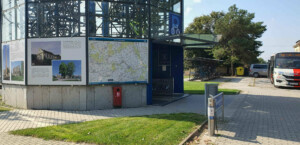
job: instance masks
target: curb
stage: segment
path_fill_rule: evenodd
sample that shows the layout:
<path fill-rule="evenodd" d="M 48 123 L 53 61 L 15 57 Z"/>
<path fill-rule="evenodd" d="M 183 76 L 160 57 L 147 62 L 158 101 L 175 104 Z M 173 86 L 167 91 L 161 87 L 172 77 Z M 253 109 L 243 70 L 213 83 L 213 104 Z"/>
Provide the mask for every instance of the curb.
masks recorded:
<path fill-rule="evenodd" d="M 189 141 L 191 139 L 193 138 L 191 137 L 194 137 L 198 131 L 202 130 L 208 122 L 208 120 L 205 121 L 199 126 L 191 133 L 178 145 L 183 145 Z"/>

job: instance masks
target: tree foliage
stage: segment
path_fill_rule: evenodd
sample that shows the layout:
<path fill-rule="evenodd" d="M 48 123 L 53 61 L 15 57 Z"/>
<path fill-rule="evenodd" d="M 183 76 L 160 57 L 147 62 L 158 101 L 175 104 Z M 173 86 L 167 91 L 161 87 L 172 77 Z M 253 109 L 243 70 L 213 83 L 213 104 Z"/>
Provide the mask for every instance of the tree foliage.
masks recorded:
<path fill-rule="evenodd" d="M 62 62 L 59 67 L 59 72 L 63 78 L 65 78 L 67 74 L 67 71 L 68 69 L 66 64 Z"/>
<path fill-rule="evenodd" d="M 268 62 L 266 61 L 262 58 L 258 58 L 258 63 L 262 64 L 266 64 Z"/>
<path fill-rule="evenodd" d="M 65 64 L 63 61 L 59 66 L 59 73 L 61 74 L 62 78 L 66 78 L 66 76 L 71 77 L 73 77 L 73 75 L 75 71 L 75 64 L 72 62 L 67 63 L 69 64 Z"/>
<path fill-rule="evenodd" d="M 72 77 L 75 71 L 75 64 L 73 62 L 69 62 L 71 63 L 68 63 L 67 68 L 67 75 L 70 77 Z"/>
<path fill-rule="evenodd" d="M 262 52 L 258 50 L 261 45 L 262 47 L 262 42 L 257 40 L 266 30 L 266 26 L 261 22 L 253 22 L 255 15 L 254 13 L 249 13 L 247 10 L 239 9 L 234 5 L 229 8 L 227 13 L 221 12 L 213 12 L 209 15 L 202 16 L 194 19 L 194 22 L 186 28 L 185 33 L 210 34 L 219 34 L 223 36 L 220 41 L 211 51 L 205 50 L 194 50 L 185 52 L 185 57 L 189 58 L 198 57 L 205 57 L 209 56 L 214 58 L 224 60 L 224 65 L 229 67 L 230 65 L 232 74 L 233 74 L 234 70 L 234 66 L 238 64 L 246 66 L 250 64 L 258 61 L 258 57 Z"/>

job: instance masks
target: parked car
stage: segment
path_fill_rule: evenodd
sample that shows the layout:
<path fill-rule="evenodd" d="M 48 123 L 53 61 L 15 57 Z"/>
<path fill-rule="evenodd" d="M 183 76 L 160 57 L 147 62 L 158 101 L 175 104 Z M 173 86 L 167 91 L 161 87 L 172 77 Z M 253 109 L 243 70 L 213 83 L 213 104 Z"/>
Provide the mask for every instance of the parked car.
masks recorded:
<path fill-rule="evenodd" d="M 267 77 L 265 76 L 268 76 L 268 64 L 251 64 L 250 70 L 249 71 L 249 75 L 257 78 L 258 77 L 263 76 Z"/>

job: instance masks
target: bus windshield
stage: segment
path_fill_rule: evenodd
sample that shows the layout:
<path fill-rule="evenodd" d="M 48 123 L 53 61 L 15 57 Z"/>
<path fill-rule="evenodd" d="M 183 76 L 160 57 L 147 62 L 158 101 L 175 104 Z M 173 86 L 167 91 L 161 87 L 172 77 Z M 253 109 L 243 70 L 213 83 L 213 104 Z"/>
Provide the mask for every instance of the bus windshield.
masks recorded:
<path fill-rule="evenodd" d="M 287 57 L 285 58 L 276 58 L 276 68 L 287 69 L 300 69 L 300 58 L 291 58 Z"/>

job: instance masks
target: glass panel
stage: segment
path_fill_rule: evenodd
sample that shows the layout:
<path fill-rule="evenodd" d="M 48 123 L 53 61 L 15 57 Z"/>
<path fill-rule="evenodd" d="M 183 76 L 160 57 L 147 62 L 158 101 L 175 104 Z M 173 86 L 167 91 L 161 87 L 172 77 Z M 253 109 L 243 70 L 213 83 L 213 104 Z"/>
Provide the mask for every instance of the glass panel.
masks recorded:
<path fill-rule="evenodd" d="M 149 6 L 145 5 L 146 0 L 139 0 L 136 4 L 131 1 L 127 1 L 123 3 L 121 2 L 107 2 L 91 1 L 89 7 L 90 13 L 89 11 L 90 16 L 89 23 L 90 28 L 89 33 L 90 31 L 90 36 L 110 37 L 129 38 L 148 38 L 148 15 L 149 17 L 148 11 L 148 7 Z"/>
<path fill-rule="evenodd" d="M 16 25 L 15 20 L 15 11 L 14 9 L 10 9 L 3 13 L 3 17 L 2 34 L 2 40 L 3 42 L 8 41 L 15 40 L 16 38 L 16 33 L 15 29 Z"/>
<path fill-rule="evenodd" d="M 15 0 L 2 0 L 2 9 L 5 10 L 9 9 L 15 6 Z"/>
<path fill-rule="evenodd" d="M 70 1 L 64 0 L 65 1 L 59 0 L 46 1 L 40 0 L 32 0 L 28 5 L 28 37 L 66 37 L 85 36 L 85 1 L 81 0 L 68 0 Z"/>
<path fill-rule="evenodd" d="M 151 7 L 151 30 L 152 38 L 154 38 L 164 36 L 169 36 L 169 11 L 164 10 L 156 7 Z"/>
<path fill-rule="evenodd" d="M 181 13 L 181 3 L 180 2 L 174 5 L 173 6 L 173 12 L 180 13 Z"/>
<path fill-rule="evenodd" d="M 16 0 L 18 6 L 19 5 L 26 3 L 25 2 L 25 0 Z"/>
<path fill-rule="evenodd" d="M 18 8 L 17 9 L 17 39 L 21 39 L 25 38 L 25 5 L 23 5 Z"/>

